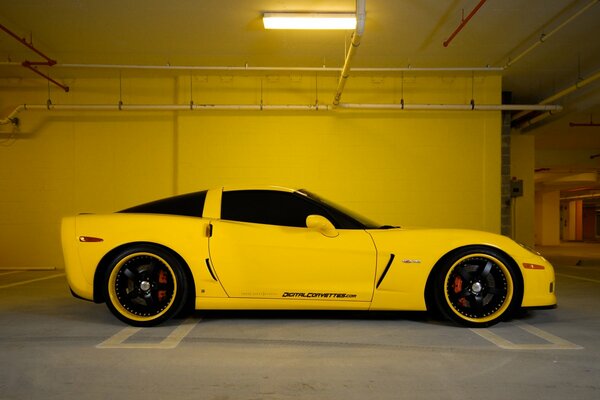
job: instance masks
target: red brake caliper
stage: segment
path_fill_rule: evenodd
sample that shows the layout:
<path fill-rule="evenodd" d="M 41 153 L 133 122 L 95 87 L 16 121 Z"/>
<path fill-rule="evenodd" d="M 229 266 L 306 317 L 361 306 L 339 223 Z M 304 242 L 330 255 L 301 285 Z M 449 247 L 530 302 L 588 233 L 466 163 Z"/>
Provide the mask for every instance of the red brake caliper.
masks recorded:
<path fill-rule="evenodd" d="M 462 291 L 462 287 L 463 281 L 459 276 L 455 276 L 453 285 L 454 293 L 459 293 Z M 459 304 L 464 307 L 468 307 L 468 303 L 465 297 L 461 297 L 458 301 Z"/>
<path fill-rule="evenodd" d="M 167 278 L 167 274 L 162 270 L 159 271 L 158 282 L 161 284 L 167 284 L 168 282 Z M 161 303 L 166 296 L 166 290 L 159 290 L 157 293 L 158 301 Z"/>
<path fill-rule="evenodd" d="M 454 280 L 453 288 L 455 293 L 460 293 L 462 290 L 462 279 L 458 276 L 456 276 Z"/>

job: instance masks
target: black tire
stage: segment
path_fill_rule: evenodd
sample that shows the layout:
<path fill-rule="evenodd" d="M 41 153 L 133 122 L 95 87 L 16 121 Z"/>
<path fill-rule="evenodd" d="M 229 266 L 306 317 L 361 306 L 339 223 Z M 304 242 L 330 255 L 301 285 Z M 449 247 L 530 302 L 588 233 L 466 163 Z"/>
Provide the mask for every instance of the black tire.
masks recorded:
<path fill-rule="evenodd" d="M 149 245 L 140 245 L 127 248 L 117 255 L 106 270 L 104 287 L 104 291 L 107 307 L 116 317 L 130 325 L 144 327 L 157 325 L 178 314 L 184 305 L 188 296 L 189 283 L 180 261 L 170 253 L 158 247 Z"/>
<path fill-rule="evenodd" d="M 433 291 L 433 297 L 436 306 L 442 315 L 451 320 L 460 324 L 472 327 L 487 327 L 509 317 L 520 307 L 523 294 L 522 280 L 511 259 L 499 252 L 485 247 L 476 247 L 458 251 L 446 258 L 435 272 Z"/>

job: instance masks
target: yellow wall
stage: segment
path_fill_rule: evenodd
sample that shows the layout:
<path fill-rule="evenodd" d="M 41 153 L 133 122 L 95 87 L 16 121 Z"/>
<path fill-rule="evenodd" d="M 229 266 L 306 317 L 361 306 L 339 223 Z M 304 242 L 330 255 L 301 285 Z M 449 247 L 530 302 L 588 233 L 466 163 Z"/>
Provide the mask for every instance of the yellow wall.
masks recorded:
<path fill-rule="evenodd" d="M 169 195 L 223 185 L 242 184 L 274 184 L 309 188 L 384 223 L 408 226 L 475 228 L 499 233 L 500 224 L 500 112 L 372 112 L 339 110 L 310 112 L 248 111 L 112 112 L 22 112 L 20 129 L 14 131 L 8 126 L 0 126 L 0 268 L 63 267 L 59 241 L 60 217 L 81 212 L 108 212 Z M 154 76 L 72 80 L 70 94 L 50 90 L 53 104 L 116 104 L 120 99 L 126 104 L 212 103 L 291 104 L 330 103 L 337 77 L 291 76 L 209 76 L 175 77 Z M 468 103 L 473 92 L 478 103 L 500 103 L 500 77 L 492 75 L 429 76 L 382 77 L 351 77 L 343 99 L 347 102 L 399 102 L 403 96 L 406 103 Z M 19 103 L 46 104 L 47 84 L 34 80 L 2 81 L 0 111 L 3 117 Z"/>

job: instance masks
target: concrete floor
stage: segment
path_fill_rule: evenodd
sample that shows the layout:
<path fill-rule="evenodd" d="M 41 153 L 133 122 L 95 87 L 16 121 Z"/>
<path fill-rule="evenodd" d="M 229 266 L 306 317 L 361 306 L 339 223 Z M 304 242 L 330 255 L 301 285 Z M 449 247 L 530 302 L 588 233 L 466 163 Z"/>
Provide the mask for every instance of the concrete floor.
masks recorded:
<path fill-rule="evenodd" d="M 594 399 L 600 396 L 600 245 L 580 245 L 542 249 L 556 265 L 559 308 L 555 310 L 532 311 L 514 320 L 488 329 L 470 330 L 431 320 L 423 313 L 291 313 L 225 312 L 197 313 L 187 320 L 175 320 L 158 328 L 140 329 L 127 327 L 114 318 L 104 306 L 80 301 L 71 297 L 62 271 L 0 271 L 0 399 L 236 399 L 533 399 Z"/>

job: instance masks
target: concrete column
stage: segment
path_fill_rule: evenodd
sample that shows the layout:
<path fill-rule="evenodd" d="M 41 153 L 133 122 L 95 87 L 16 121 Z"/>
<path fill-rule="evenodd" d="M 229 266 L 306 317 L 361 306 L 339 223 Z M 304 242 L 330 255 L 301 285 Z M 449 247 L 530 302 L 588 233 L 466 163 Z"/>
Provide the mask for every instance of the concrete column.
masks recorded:
<path fill-rule="evenodd" d="M 583 241 L 583 200 L 575 200 L 568 203 L 568 209 L 566 225 L 566 237 L 563 237 L 563 240 L 572 241 Z"/>
<path fill-rule="evenodd" d="M 501 234 L 506 236 L 513 237 L 512 216 L 511 189 L 511 112 L 502 112 L 502 119 L 501 142 Z M 510 104 L 510 94 L 503 91 L 503 104 Z"/>

